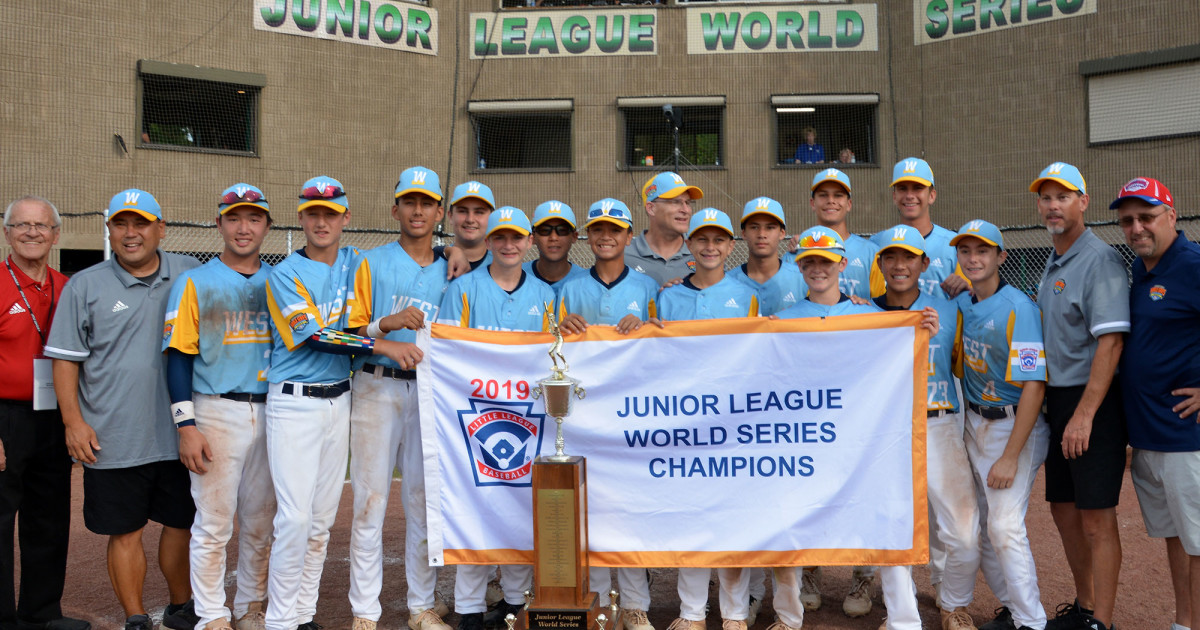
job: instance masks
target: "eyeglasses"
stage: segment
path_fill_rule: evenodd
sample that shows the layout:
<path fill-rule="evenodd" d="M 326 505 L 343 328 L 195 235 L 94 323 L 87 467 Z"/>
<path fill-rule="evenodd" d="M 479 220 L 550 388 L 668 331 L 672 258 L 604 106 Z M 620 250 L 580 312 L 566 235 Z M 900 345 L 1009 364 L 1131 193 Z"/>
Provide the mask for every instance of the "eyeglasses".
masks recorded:
<path fill-rule="evenodd" d="M 314 186 L 310 186 L 302 189 L 299 198 L 307 200 L 322 199 L 331 199 L 342 196 L 345 194 L 341 187 L 326 184 L 322 187 Z"/>
<path fill-rule="evenodd" d="M 1160 216 L 1166 213 L 1167 209 L 1157 213 L 1143 213 L 1135 215 L 1121 217 L 1117 220 L 1117 224 L 1123 229 L 1132 227 L 1135 220 L 1144 225 L 1148 225 L 1154 222 Z"/>
<path fill-rule="evenodd" d="M 564 237 L 570 235 L 575 229 L 568 224 L 548 225 L 543 224 L 534 229 L 535 233 L 542 237 L 549 236 L 553 233 Z"/>
<path fill-rule="evenodd" d="M 236 190 L 225 193 L 221 198 L 220 205 L 227 205 L 242 201 L 253 203 L 261 200 L 265 201 L 264 195 L 258 191 L 250 190 L 246 190 L 244 194 L 239 194 Z"/>
<path fill-rule="evenodd" d="M 678 197 L 672 198 L 666 198 L 661 197 L 652 201 L 655 203 L 661 203 L 670 206 L 676 207 L 685 206 L 694 209 L 696 204 L 696 200 L 692 199 L 685 201 Z"/>
<path fill-rule="evenodd" d="M 59 226 L 55 225 L 51 225 L 40 223 L 19 222 L 21 223 L 11 224 L 7 225 L 8 228 L 17 232 L 25 232 L 34 231 L 40 233 L 48 233 Z"/>

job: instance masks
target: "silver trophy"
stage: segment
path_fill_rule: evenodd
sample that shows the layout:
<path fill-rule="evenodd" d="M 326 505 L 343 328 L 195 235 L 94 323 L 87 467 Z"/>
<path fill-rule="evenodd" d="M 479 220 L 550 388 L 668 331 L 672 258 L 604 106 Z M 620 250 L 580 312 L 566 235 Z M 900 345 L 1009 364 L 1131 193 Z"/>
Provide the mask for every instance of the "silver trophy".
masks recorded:
<path fill-rule="evenodd" d="M 555 338 L 548 353 L 552 361 L 551 375 L 538 381 L 532 393 L 533 399 L 541 398 L 547 414 L 553 417 L 557 425 L 554 455 L 545 458 L 550 461 L 559 462 L 569 461 L 570 457 L 564 451 L 565 445 L 562 426 L 565 418 L 571 414 L 575 398 L 583 399 L 587 393 L 580 385 L 580 381 L 567 376 L 568 366 L 562 352 L 563 338 L 552 305 L 546 304 L 545 309 L 551 332 Z"/>

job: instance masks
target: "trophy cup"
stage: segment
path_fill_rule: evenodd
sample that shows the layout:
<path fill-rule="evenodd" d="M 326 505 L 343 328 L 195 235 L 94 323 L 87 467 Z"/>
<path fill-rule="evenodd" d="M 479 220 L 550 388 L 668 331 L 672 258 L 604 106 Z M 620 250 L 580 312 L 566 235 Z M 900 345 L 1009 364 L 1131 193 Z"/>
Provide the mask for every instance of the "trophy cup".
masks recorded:
<path fill-rule="evenodd" d="M 578 380 L 567 376 L 568 366 L 562 351 L 563 339 L 551 306 L 546 304 L 546 315 L 555 339 L 549 351 L 552 364 L 551 375 L 538 381 L 533 396 L 542 400 L 547 414 L 556 420 L 555 455 L 537 457 L 533 464 L 534 570 L 535 587 L 518 622 L 523 630 L 596 630 L 611 621 L 616 627 L 616 616 L 599 622 L 596 616 L 605 610 L 597 607 L 598 595 L 590 590 L 588 580 L 586 468 L 585 457 L 566 455 L 563 433 L 563 422 L 571 414 L 575 397 L 581 399 L 587 394 Z"/>

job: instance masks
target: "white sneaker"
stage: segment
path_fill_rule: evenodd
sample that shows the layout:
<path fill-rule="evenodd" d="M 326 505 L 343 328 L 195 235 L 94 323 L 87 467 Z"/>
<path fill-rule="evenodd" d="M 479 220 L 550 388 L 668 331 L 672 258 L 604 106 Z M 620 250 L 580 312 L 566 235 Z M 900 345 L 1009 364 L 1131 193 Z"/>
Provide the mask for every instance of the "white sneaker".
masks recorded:
<path fill-rule="evenodd" d="M 749 602 L 749 610 L 747 618 L 745 621 L 747 628 L 752 627 L 756 621 L 757 617 L 761 610 L 762 602 L 760 599 L 751 596 Z"/>
<path fill-rule="evenodd" d="M 811 569 L 807 567 L 801 570 L 801 587 L 800 600 L 803 606 L 806 611 L 816 611 L 821 607 L 822 603 L 821 594 L 818 581 L 822 572 L 819 566 Z"/>
<path fill-rule="evenodd" d="M 648 620 L 647 612 L 643 610 L 633 609 L 621 609 L 621 617 L 623 630 L 655 630 Z"/>
<path fill-rule="evenodd" d="M 852 587 L 843 602 L 843 612 L 848 616 L 854 618 L 865 616 L 870 612 L 873 606 L 871 596 L 873 576 L 865 576 L 855 575 L 852 579 Z"/>

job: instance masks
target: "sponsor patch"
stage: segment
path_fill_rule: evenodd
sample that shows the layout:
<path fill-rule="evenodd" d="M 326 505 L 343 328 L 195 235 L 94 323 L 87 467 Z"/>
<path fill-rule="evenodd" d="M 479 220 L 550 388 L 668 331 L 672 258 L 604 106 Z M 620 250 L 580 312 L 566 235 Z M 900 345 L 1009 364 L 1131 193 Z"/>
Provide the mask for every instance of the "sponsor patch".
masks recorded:
<path fill-rule="evenodd" d="M 1018 350 L 1019 369 L 1024 372 L 1031 372 L 1036 371 L 1039 350 L 1035 348 L 1022 348 Z"/>
<path fill-rule="evenodd" d="M 295 314 L 288 320 L 289 326 L 293 331 L 301 331 L 309 322 L 309 317 L 307 313 L 301 312 Z"/>
<path fill-rule="evenodd" d="M 1061 294 L 1066 287 L 1066 282 L 1062 279 L 1058 279 L 1054 284 L 1052 290 L 1054 294 Z"/>
<path fill-rule="evenodd" d="M 473 476 L 477 487 L 496 486 L 530 487 L 532 482 L 532 462 L 541 450 L 542 431 L 546 415 L 533 413 L 533 402 L 512 402 L 470 398 L 471 409 L 459 410 L 458 417 L 464 440 L 470 457 Z"/>
<path fill-rule="evenodd" d="M 173 324 L 168 323 L 164 325 L 163 336 L 163 340 L 169 339 L 171 335 L 173 330 Z"/>
<path fill-rule="evenodd" d="M 1152 301 L 1159 301 L 1165 298 L 1166 292 L 1166 288 L 1161 285 L 1156 285 L 1151 287 L 1149 291 L 1149 296 Z"/>

